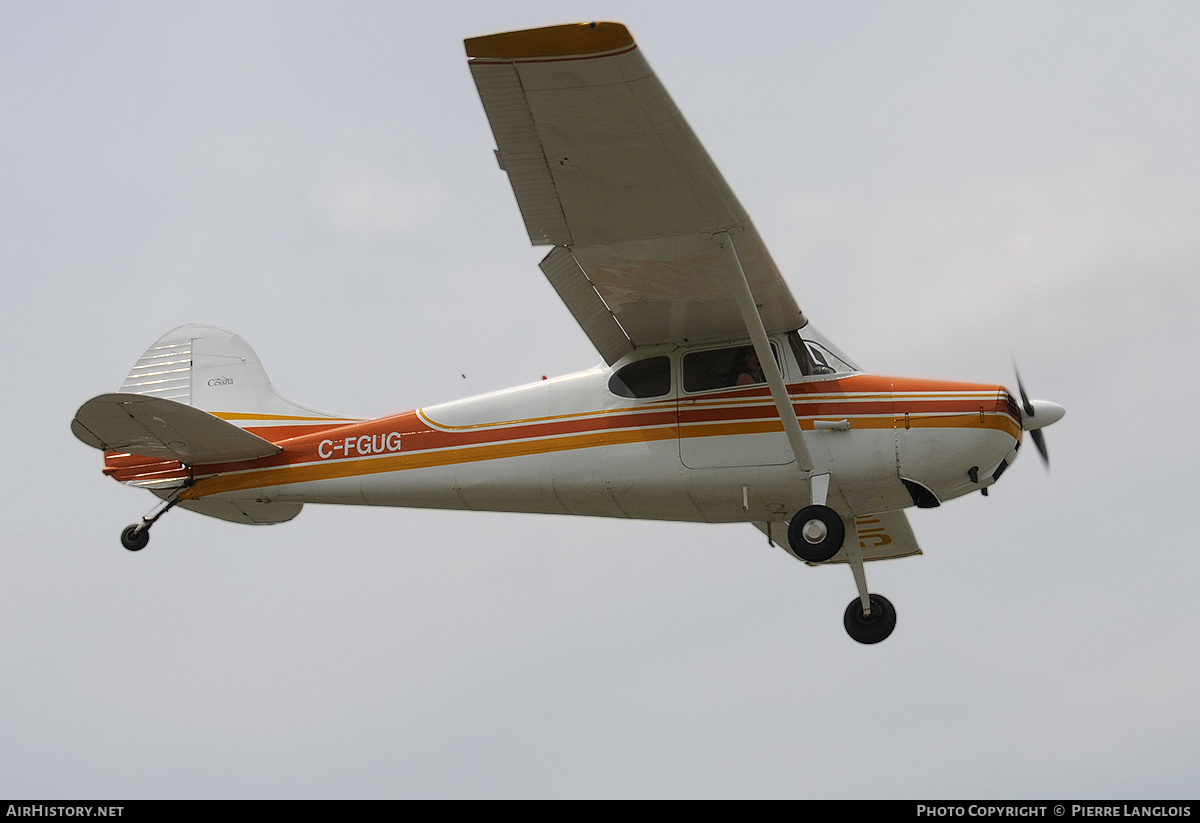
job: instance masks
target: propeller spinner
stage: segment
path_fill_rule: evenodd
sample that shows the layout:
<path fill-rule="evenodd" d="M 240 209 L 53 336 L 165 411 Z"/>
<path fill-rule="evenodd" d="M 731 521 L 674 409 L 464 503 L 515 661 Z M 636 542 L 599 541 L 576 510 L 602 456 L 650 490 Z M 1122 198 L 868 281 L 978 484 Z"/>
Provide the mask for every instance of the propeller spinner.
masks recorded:
<path fill-rule="evenodd" d="M 1048 453 L 1042 429 L 1061 419 L 1065 413 L 1065 408 L 1058 404 L 1047 400 L 1030 400 L 1025 390 L 1019 374 L 1014 362 L 1019 392 L 1021 397 L 1021 423 L 1023 430 L 1028 431 L 1044 463 L 1048 468 L 1049 464 Z"/>

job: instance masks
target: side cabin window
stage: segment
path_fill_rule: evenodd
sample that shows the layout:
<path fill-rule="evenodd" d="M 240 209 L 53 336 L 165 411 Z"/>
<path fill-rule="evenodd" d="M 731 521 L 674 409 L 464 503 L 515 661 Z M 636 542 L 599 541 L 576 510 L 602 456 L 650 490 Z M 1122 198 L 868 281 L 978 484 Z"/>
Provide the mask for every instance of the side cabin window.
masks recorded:
<path fill-rule="evenodd" d="M 683 357 L 683 387 L 686 392 L 700 392 L 709 390 L 765 383 L 765 378 L 755 350 L 752 344 L 718 349 L 690 352 Z M 772 351 L 778 365 L 780 355 L 772 343 Z"/>
<path fill-rule="evenodd" d="M 670 356 L 657 356 L 629 363 L 613 374 L 609 382 L 609 390 L 616 395 L 629 398 L 651 398 L 667 395 L 671 390 Z"/>

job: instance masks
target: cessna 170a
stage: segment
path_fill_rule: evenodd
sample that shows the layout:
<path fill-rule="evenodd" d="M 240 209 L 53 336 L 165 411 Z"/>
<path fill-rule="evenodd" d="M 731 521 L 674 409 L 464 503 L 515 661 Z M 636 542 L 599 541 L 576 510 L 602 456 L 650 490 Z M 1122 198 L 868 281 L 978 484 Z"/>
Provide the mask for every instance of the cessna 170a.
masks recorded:
<path fill-rule="evenodd" d="M 622 24 L 596 23 L 511 32 L 466 40 L 470 68 L 531 242 L 553 247 L 539 266 L 604 359 L 605 364 L 576 374 L 373 420 L 339 417 L 292 403 L 276 393 L 253 351 L 240 336 L 210 325 L 187 325 L 167 333 L 139 359 L 118 392 L 92 398 L 78 410 L 71 429 L 80 440 L 105 452 L 105 475 L 152 491 L 162 502 L 120 536 L 125 549 L 144 549 L 153 523 L 173 506 L 243 524 L 270 524 L 294 519 L 306 502 L 548 513 L 685 521 L 754 523 L 774 543 L 808 564 L 847 563 L 859 592 L 844 614 L 845 629 L 860 643 L 878 643 L 891 633 L 897 616 L 889 600 L 867 590 L 864 562 L 921 553 L 902 509 L 932 506 L 993 485 L 1014 459 L 1027 430 L 1045 458 L 1041 429 L 1064 414 L 1058 404 L 1013 397 L 1004 387 L 869 375 L 808 324 L 755 228 Z"/>

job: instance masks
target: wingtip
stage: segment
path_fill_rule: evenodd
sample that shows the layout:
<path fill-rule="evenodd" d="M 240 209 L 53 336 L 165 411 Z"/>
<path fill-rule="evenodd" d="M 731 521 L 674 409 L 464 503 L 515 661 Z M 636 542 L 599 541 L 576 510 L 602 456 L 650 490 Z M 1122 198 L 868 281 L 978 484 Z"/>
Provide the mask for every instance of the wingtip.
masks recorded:
<path fill-rule="evenodd" d="M 464 43 L 468 57 L 472 59 L 500 59 L 504 60 L 591 55 L 615 50 L 635 44 L 624 24 L 609 22 L 579 23 L 500 33 L 465 39 Z"/>

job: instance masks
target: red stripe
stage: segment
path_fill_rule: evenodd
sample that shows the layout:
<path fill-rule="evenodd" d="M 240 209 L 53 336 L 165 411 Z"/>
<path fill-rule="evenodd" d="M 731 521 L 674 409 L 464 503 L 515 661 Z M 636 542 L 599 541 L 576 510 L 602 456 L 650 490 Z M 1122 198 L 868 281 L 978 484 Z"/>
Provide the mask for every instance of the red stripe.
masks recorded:
<path fill-rule="evenodd" d="M 704 423 L 763 421 L 778 417 L 766 387 L 755 387 L 673 400 L 659 401 L 640 411 L 594 411 L 563 419 L 507 423 L 480 424 L 478 428 L 441 429 L 430 426 L 414 411 L 357 424 L 248 427 L 250 431 L 285 447 L 281 454 L 257 460 L 204 466 L 204 474 L 322 462 L 318 449 L 323 441 L 343 442 L 348 438 L 382 437 L 399 432 L 404 453 L 583 434 L 694 425 Z M 950 414 L 1001 413 L 1012 418 L 1001 388 L 976 384 L 857 375 L 825 381 L 809 381 L 788 386 L 797 416 L 842 418 Z M 186 477 L 187 471 L 178 461 L 159 461 L 137 456 L 105 454 L 105 473 L 122 482 L 152 478 Z M 893 399 L 891 389 L 901 392 L 985 392 L 991 395 L 972 398 L 921 397 Z M 885 395 L 877 399 L 805 399 L 805 395 L 834 394 L 849 392 L 875 393 Z M 750 403 L 722 405 L 722 401 L 743 400 Z"/>

